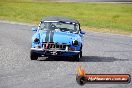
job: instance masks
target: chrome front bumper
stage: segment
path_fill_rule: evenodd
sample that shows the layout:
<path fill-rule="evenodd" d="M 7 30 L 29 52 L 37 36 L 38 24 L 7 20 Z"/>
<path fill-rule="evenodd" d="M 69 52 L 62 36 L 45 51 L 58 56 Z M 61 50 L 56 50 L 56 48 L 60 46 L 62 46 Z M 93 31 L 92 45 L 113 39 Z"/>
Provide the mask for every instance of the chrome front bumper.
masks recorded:
<path fill-rule="evenodd" d="M 31 48 L 31 50 L 38 51 L 49 51 L 58 52 L 56 51 L 65 52 L 69 52 L 80 53 L 80 51 L 71 51 L 65 50 L 61 50 L 51 49 L 53 50 L 49 49 L 37 48 Z"/>

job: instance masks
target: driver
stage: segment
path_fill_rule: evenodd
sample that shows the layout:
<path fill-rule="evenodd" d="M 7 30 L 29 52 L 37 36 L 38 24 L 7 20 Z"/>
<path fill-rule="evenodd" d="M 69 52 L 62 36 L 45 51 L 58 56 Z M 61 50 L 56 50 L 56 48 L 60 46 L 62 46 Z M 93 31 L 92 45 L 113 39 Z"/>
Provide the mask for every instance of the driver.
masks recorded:
<path fill-rule="evenodd" d="M 49 23 L 48 29 L 51 31 L 56 30 L 54 29 L 59 29 L 52 23 Z"/>

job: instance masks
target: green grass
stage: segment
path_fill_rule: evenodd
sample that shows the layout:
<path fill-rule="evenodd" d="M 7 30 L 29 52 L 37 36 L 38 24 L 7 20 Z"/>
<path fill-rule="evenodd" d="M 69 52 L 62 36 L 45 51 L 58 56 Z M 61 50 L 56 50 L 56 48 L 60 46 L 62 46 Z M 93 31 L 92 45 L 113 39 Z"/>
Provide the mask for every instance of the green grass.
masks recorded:
<path fill-rule="evenodd" d="M 69 2 L 71 3 L 67 3 L 61 2 L 63 3 L 51 2 L 41 2 L 43 3 L 37 2 L 33 2 L 37 0 L 14 0 L 14 2 L 9 0 L 5 0 L 5 2 L 2 1 L 4 0 L 0 0 L 0 19 L 3 20 L 15 21 L 22 22 L 37 24 L 38 24 L 40 19 L 46 16 L 65 16 L 76 19 L 80 22 L 83 27 L 84 25 L 87 30 L 89 27 L 93 27 L 97 29 L 99 31 L 100 29 L 100 32 L 102 28 L 105 28 L 109 30 L 122 31 L 127 32 L 128 34 L 132 33 L 132 4 L 118 4 L 94 3 L 75 3 Z M 29 2 L 26 2 L 27 1 Z"/>

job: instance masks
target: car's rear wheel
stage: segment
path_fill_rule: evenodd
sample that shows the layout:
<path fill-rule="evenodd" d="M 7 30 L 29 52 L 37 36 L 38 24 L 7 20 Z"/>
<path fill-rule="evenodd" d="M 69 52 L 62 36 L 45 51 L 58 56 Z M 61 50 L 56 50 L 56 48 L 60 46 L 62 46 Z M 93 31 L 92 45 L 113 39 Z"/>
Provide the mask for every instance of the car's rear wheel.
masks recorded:
<path fill-rule="evenodd" d="M 34 52 L 31 50 L 30 53 L 30 59 L 33 60 L 37 60 L 38 59 L 38 55 Z"/>

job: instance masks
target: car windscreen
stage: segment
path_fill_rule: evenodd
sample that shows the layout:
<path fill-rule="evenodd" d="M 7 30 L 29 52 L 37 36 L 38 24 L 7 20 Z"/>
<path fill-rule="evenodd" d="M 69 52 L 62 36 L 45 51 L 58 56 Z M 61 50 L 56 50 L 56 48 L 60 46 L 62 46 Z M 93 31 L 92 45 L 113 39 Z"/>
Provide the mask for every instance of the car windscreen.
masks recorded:
<path fill-rule="evenodd" d="M 40 25 L 40 29 L 43 30 L 57 31 L 61 31 L 66 32 L 64 31 L 74 32 L 78 32 L 79 30 L 79 25 L 75 23 L 65 22 L 41 22 Z"/>

